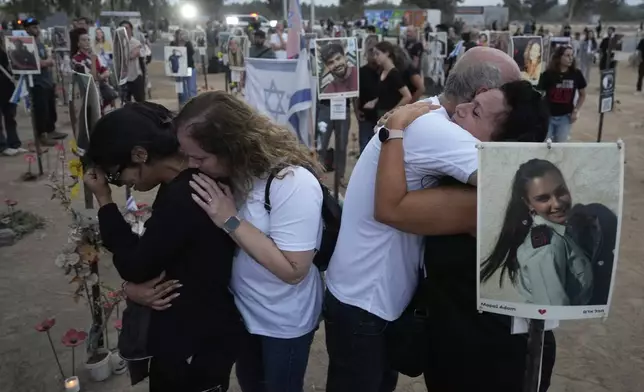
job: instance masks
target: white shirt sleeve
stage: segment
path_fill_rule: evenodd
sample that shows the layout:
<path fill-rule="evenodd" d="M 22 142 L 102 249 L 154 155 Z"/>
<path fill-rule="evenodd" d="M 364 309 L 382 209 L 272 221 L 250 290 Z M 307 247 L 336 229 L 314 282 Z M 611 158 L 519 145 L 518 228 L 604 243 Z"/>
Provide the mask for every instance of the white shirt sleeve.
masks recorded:
<path fill-rule="evenodd" d="M 309 251 L 317 248 L 322 224 L 321 210 L 323 197 L 320 184 L 313 174 L 303 167 L 292 167 L 285 169 L 286 173 L 283 179 L 274 178 L 271 184 L 269 197 L 271 208 L 269 219 L 269 235 L 281 251 Z"/>
<path fill-rule="evenodd" d="M 476 138 L 449 119 L 444 112 L 437 111 L 424 115 L 416 120 L 405 130 L 404 137 L 405 163 L 421 177 L 429 175 L 437 177 L 446 176 L 452 177 L 463 183 L 467 183 L 468 179 L 478 169 L 478 152 L 476 146 L 479 142 Z"/>

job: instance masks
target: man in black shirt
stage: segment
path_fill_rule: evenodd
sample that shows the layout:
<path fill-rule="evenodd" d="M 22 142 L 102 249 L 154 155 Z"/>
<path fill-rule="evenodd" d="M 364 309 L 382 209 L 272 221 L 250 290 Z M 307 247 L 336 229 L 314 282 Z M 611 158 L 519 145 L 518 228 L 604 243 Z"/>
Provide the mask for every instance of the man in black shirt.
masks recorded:
<path fill-rule="evenodd" d="M 639 57 L 638 76 L 636 88 L 638 95 L 641 94 L 642 89 L 642 85 L 644 77 L 644 38 L 639 41 L 637 48 L 638 53 Z"/>

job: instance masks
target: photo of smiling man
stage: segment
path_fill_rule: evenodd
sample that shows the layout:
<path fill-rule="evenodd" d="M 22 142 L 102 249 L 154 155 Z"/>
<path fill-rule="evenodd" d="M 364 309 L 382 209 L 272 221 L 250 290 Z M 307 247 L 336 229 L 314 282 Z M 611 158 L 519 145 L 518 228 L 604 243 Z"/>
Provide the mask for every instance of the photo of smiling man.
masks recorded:
<path fill-rule="evenodd" d="M 315 50 L 317 59 L 319 98 L 324 99 L 357 97 L 359 89 L 358 78 L 357 58 L 358 54 L 357 45 L 357 41 L 355 37 L 343 37 L 345 38 L 323 39 L 319 39 L 315 40 Z"/>
<path fill-rule="evenodd" d="M 586 146 L 567 143 L 564 147 L 528 146 L 524 143 L 508 143 L 504 146 L 486 145 L 480 152 L 479 183 L 479 203 L 484 202 L 487 210 L 479 213 L 479 302 L 480 310 L 528 318 L 553 319 L 557 320 L 596 317 L 607 315 L 618 256 L 620 217 L 623 188 L 623 151 L 614 144 L 603 143 Z"/>

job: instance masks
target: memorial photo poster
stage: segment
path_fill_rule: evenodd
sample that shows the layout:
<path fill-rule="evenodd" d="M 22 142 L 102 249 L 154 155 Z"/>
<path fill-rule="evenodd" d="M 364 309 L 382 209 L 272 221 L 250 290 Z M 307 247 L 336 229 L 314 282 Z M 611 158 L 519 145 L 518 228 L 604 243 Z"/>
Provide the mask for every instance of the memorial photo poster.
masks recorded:
<path fill-rule="evenodd" d="M 331 38 L 317 39 L 315 42 L 315 55 L 317 68 L 319 99 L 349 98 L 356 97 L 359 95 L 358 58 L 357 41 L 355 37 L 342 37 L 340 38 Z"/>
<path fill-rule="evenodd" d="M 103 56 L 113 54 L 114 49 L 113 48 L 114 45 L 111 33 L 111 29 L 108 27 L 90 27 L 89 32 L 90 39 L 92 50 L 98 55 Z"/>
<path fill-rule="evenodd" d="M 231 36 L 228 42 L 227 49 L 228 67 L 233 71 L 243 71 L 245 68 L 245 58 L 248 57 L 249 47 L 249 39 L 245 36 Z"/>
<path fill-rule="evenodd" d="M 40 74 L 40 60 L 36 47 L 34 37 L 30 36 L 5 36 L 5 46 L 7 54 L 12 71 L 15 75 L 29 75 Z"/>
<path fill-rule="evenodd" d="M 69 42 L 70 38 L 68 29 L 64 26 L 56 26 L 52 28 L 51 39 L 53 51 L 70 51 L 70 44 Z"/>
<path fill-rule="evenodd" d="M 482 311 L 532 319 L 562 320 L 607 317 L 609 310 L 619 255 L 624 179 L 624 144 L 620 141 L 615 143 L 481 143 L 479 147 L 478 205 L 487 207 L 478 210 L 478 307 Z"/>
<path fill-rule="evenodd" d="M 488 30 L 483 30 L 478 33 L 477 42 L 479 46 L 490 46 L 490 31 Z"/>
<path fill-rule="evenodd" d="M 443 58 L 448 55 L 447 50 L 447 32 L 437 32 L 435 33 L 429 33 L 428 38 L 427 49 L 430 57 L 439 57 Z"/>
<path fill-rule="evenodd" d="M 184 77 L 188 76 L 187 49 L 185 46 L 165 46 L 164 49 L 165 71 L 166 76 L 175 77 Z"/>
<path fill-rule="evenodd" d="M 534 85 L 537 85 L 543 68 L 543 44 L 541 36 L 512 36 L 513 57 L 520 69 L 523 79 L 529 81 Z"/>
<path fill-rule="evenodd" d="M 382 35 L 376 34 L 371 34 L 364 37 L 362 49 L 359 50 L 359 61 L 358 68 L 368 63 L 368 58 L 372 53 L 373 49 L 378 42 L 382 41 Z"/>
<path fill-rule="evenodd" d="M 127 33 L 124 27 L 120 27 L 115 30 L 114 41 L 113 65 L 118 85 L 124 85 L 127 81 L 129 62 L 129 41 L 127 37 Z"/>
<path fill-rule="evenodd" d="M 509 31 L 489 31 L 489 46 L 500 50 L 512 56 L 513 51 L 512 42 L 511 36 Z"/>

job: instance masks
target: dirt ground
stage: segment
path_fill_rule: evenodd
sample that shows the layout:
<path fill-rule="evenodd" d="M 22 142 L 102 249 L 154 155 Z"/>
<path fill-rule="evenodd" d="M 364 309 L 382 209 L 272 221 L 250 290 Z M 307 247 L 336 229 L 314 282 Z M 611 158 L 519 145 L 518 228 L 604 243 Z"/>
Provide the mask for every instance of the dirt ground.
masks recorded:
<path fill-rule="evenodd" d="M 0 248 L 0 391 L 31 392 L 53 392 L 63 389 L 46 337 L 33 329 L 44 318 L 55 316 L 58 324 L 52 329 L 52 337 L 66 373 L 71 373 L 71 352 L 60 344 L 60 337 L 68 328 L 87 329 L 89 325 L 87 308 L 71 299 L 71 290 L 61 270 L 54 265 L 54 259 L 67 240 L 67 226 L 70 220 L 56 201 L 50 201 L 45 179 L 27 183 L 18 179 L 28 168 L 23 157 L 2 157 L 0 161 L 0 199 L 11 198 L 19 201 L 19 207 L 43 216 L 47 223 L 45 228 L 25 237 L 13 246 Z M 636 75 L 632 69 L 620 68 L 617 75 L 617 107 L 613 113 L 606 115 L 604 126 L 604 141 L 625 140 L 627 157 L 622 238 L 616 288 L 609 317 L 606 321 L 597 320 L 566 322 L 557 330 L 558 352 L 552 392 L 641 392 L 644 378 L 644 267 L 641 262 L 644 252 L 640 241 L 644 223 L 639 213 L 644 207 L 644 117 L 644 97 L 633 96 Z M 594 142 L 597 137 L 598 74 L 594 72 L 587 101 L 571 135 L 574 141 Z M 324 330 L 320 328 L 313 345 L 306 378 L 306 391 L 324 391 L 327 359 L 324 343 Z M 92 383 L 77 359 L 76 372 L 81 377 L 82 391 L 91 392 L 147 391 L 146 383 L 130 388 L 127 375 L 114 376 L 102 383 Z M 173 83 L 162 76 L 162 67 L 153 63 L 152 94 L 154 101 L 176 108 Z M 117 286 L 120 281 L 107 255 L 101 260 L 102 276 L 106 282 Z M 426 391 L 421 379 L 400 378 L 397 391 Z M 20 108 L 19 129 L 23 143 L 32 139 L 30 119 Z M 70 132 L 67 110 L 59 107 L 59 128 Z M 224 87 L 222 75 L 208 75 L 209 86 Z M 154 194 L 136 194 L 137 201 L 150 202 Z M 45 158 L 45 171 L 53 170 L 55 159 L 52 150 L 49 169 Z M 124 202 L 124 190 L 114 190 L 118 202 Z M 351 139 L 354 151 L 358 147 L 354 135 Z M 231 391 L 240 391 L 233 379 Z M 351 132 L 355 135 L 357 127 L 354 119 Z M 349 167 L 353 167 L 355 158 L 351 157 Z M 112 331 L 112 346 L 117 338 Z M 76 200 L 79 209 L 83 201 Z"/>

